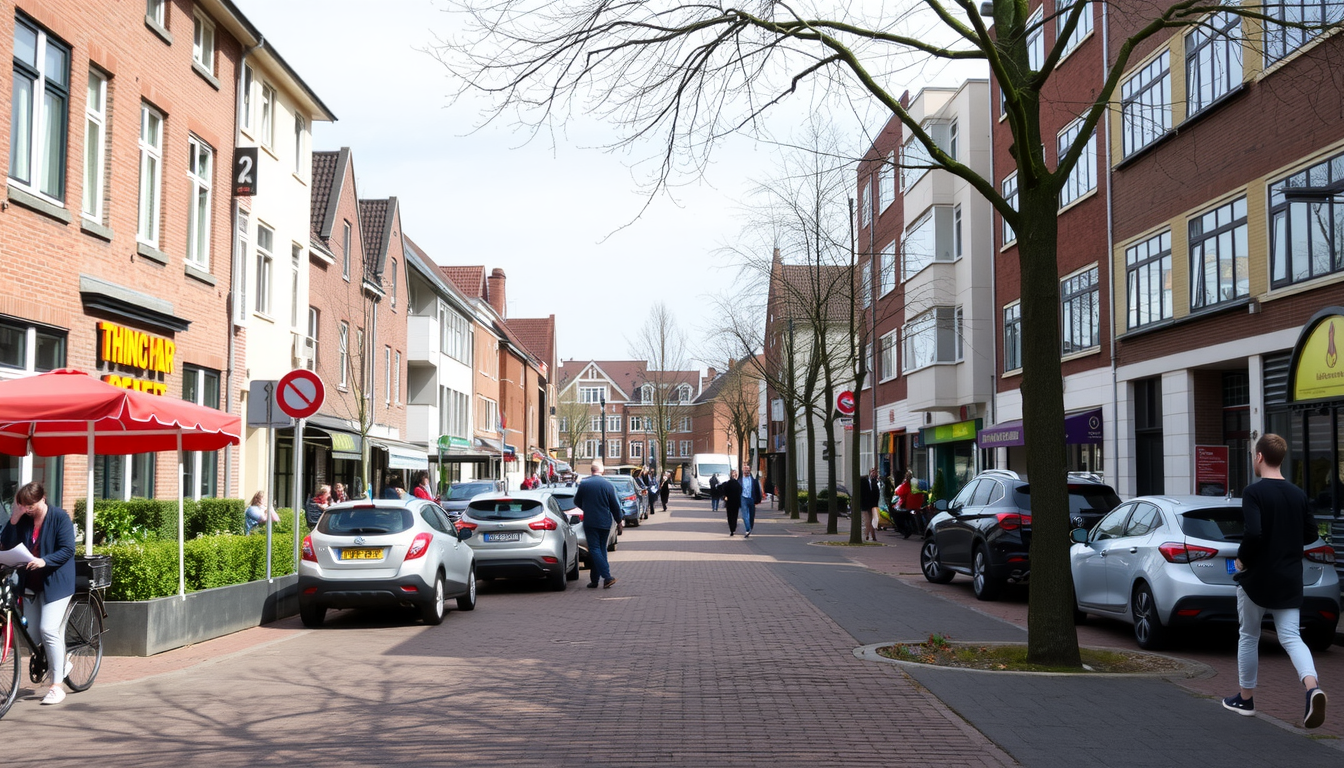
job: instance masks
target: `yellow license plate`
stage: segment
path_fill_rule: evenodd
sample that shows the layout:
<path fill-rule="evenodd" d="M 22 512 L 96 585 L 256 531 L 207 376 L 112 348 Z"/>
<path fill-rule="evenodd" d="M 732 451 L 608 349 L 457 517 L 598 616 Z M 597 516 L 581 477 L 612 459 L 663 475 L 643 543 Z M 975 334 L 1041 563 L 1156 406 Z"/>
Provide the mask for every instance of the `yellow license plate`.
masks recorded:
<path fill-rule="evenodd" d="M 341 560 L 375 560 L 382 559 L 382 548 L 346 548 L 341 550 Z"/>

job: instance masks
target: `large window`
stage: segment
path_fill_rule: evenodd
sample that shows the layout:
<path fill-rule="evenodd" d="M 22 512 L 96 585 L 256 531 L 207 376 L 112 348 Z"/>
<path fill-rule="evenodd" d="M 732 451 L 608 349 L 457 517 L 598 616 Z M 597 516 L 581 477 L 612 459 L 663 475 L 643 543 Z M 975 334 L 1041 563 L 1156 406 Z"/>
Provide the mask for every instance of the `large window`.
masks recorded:
<path fill-rule="evenodd" d="M 934 262 L 952 262 L 955 258 L 956 246 L 955 241 L 954 210 L 952 206 L 934 206 L 914 223 L 906 232 L 902 245 L 902 280 L 908 280 Z"/>
<path fill-rule="evenodd" d="M 273 233 L 271 229 L 263 225 L 259 225 L 257 229 L 257 245 L 255 265 L 255 311 L 263 315 L 270 316 L 272 305 L 273 269 L 273 258 L 272 253 Z"/>
<path fill-rule="evenodd" d="M 606 458 L 617 459 L 621 458 L 622 452 L 622 445 L 623 441 L 619 439 L 608 439 L 607 444 L 607 449 Z"/>
<path fill-rule="evenodd" d="M 85 217 L 99 223 L 103 222 L 104 184 L 104 170 L 107 142 L 107 78 L 99 72 L 90 70 L 88 80 L 85 119 L 84 164 L 82 212 Z"/>
<path fill-rule="evenodd" d="M 320 310 L 316 307 L 309 306 L 307 320 L 307 336 L 311 340 L 312 352 L 312 358 L 308 366 L 309 370 L 317 370 L 319 351 Z"/>
<path fill-rule="evenodd" d="M 469 436 L 470 427 L 469 414 L 470 395 L 444 387 L 441 390 L 440 423 L 440 434 L 465 438 Z"/>
<path fill-rule="evenodd" d="M 195 136 L 189 138 L 189 164 L 188 175 L 191 192 L 189 208 L 187 260 L 204 269 L 209 269 L 209 260 L 211 209 L 212 149 Z M 258 242 L 262 238 L 259 227 Z"/>
<path fill-rule="evenodd" d="M 682 457 L 687 457 L 691 455 L 692 451 L 692 441 L 686 440 L 681 440 L 679 443 L 679 455 Z"/>
<path fill-rule="evenodd" d="M 688 432 L 692 431 L 692 418 L 688 416 L 684 416 L 680 418 L 679 429 L 682 432 Z"/>
<path fill-rule="evenodd" d="M 1121 85 L 1122 141 L 1123 156 L 1127 156 L 1147 146 L 1167 132 L 1171 127 L 1172 121 L 1169 52 L 1164 50 L 1161 54 L 1130 77 Z"/>
<path fill-rule="evenodd" d="M 1276 288 L 1312 279 L 1344 269 L 1344 201 L 1336 197 L 1317 201 L 1287 201 L 1284 190 L 1303 187 L 1319 187 L 1344 181 L 1344 153 L 1275 183 L 1270 186 L 1271 250 L 1271 285 Z"/>
<path fill-rule="evenodd" d="M 884 296 L 894 289 L 897 284 L 895 242 L 893 241 L 884 247 L 880 255 L 879 268 L 880 289 L 879 295 Z"/>
<path fill-rule="evenodd" d="M 899 332 L 894 330 L 881 337 L 880 344 L 879 372 L 878 370 L 879 381 L 884 382 L 894 378 L 898 375 L 899 371 L 897 364 L 897 355 L 899 336 Z"/>
<path fill-rule="evenodd" d="M 1171 232 L 1167 231 L 1126 248 L 1127 299 L 1128 303 L 1128 328 L 1133 329 L 1171 318 L 1173 310 Z"/>
<path fill-rule="evenodd" d="M 622 428 L 622 416 L 618 415 L 608 415 L 606 418 L 606 432 L 611 433 L 620 432 Z"/>
<path fill-rule="evenodd" d="M 15 17 L 9 178 L 18 185 L 59 202 L 64 200 L 67 122 L 69 87 L 70 52 L 66 46 L 50 38 L 46 31 L 20 17 Z"/>
<path fill-rule="evenodd" d="M 471 365 L 473 341 L 470 321 L 462 315 L 450 309 L 446 304 L 439 303 L 439 312 L 442 353 L 466 365 Z"/>
<path fill-rule="evenodd" d="M 1017 175 L 1015 171 L 1003 180 L 1001 187 L 1002 195 L 1011 209 L 1018 210 L 1018 192 Z M 1002 243 L 1005 247 L 1017 239 L 1013 229 L 1005 218 L 1002 222 Z"/>
<path fill-rule="evenodd" d="M 155 110 L 146 104 L 141 105 L 141 129 L 139 141 L 140 158 L 139 175 L 139 209 L 137 239 L 150 246 L 157 248 L 159 243 L 163 132 L 163 117 Z"/>
<path fill-rule="evenodd" d="M 205 452 L 194 452 L 188 455 L 184 462 L 185 475 L 183 485 L 186 495 L 195 499 L 215 497 L 217 493 L 218 467 L 218 451 Z M 190 365 L 183 365 L 183 400 L 215 409 L 220 408 L 220 375 L 218 371 Z"/>
<path fill-rule="evenodd" d="M 1022 369 L 1022 343 L 1021 310 L 1020 302 L 1015 302 L 1003 308 L 1004 346 L 1004 373 Z"/>
<path fill-rule="evenodd" d="M 198 11 L 194 14 L 193 25 L 193 63 L 199 66 L 209 73 L 213 75 L 215 54 L 214 23 Z"/>
<path fill-rule="evenodd" d="M 1045 53 L 1043 16 L 1044 6 L 1039 6 L 1035 12 L 1029 17 L 1026 27 L 1027 33 L 1027 49 L 1029 70 L 1039 71 L 1044 63 Z"/>
<path fill-rule="evenodd" d="M 1190 220 L 1189 234 L 1191 309 L 1213 306 L 1249 295 L 1247 203 L 1244 197 L 1218 207 Z"/>
<path fill-rule="evenodd" d="M 1061 280 L 1060 288 L 1062 339 L 1061 354 L 1066 355 L 1098 347 L 1100 336 L 1100 309 L 1099 268 L 1093 267 Z"/>
<path fill-rule="evenodd" d="M 908 190 L 924 176 L 935 164 L 927 147 L 912 135 L 905 143 L 902 151 L 901 186 L 902 191 Z M 954 123 L 939 121 L 927 121 L 920 126 L 940 149 L 951 154 Z"/>
<path fill-rule="evenodd" d="M 66 335 L 62 332 L 9 320 L 0 320 L 0 378 L 5 378 L 6 374 L 39 373 L 65 367 L 66 349 Z"/>
<path fill-rule="evenodd" d="M 643 459 L 643 449 L 644 445 L 642 440 L 631 440 L 629 443 L 629 450 L 628 457 L 633 460 Z"/>
<path fill-rule="evenodd" d="M 1079 45 L 1083 40 L 1093 30 L 1093 10 L 1089 2 L 1083 0 L 1084 7 L 1072 34 L 1068 39 L 1063 52 L 1065 56 Z M 1078 0 L 1061 0 L 1055 5 L 1056 19 L 1056 36 L 1061 35 L 1069 17 L 1073 10 L 1078 5 Z"/>
<path fill-rule="evenodd" d="M 477 431 L 495 433 L 500 432 L 500 425 L 498 421 L 498 404 L 494 400 L 478 395 L 477 404 Z"/>
<path fill-rule="evenodd" d="M 902 335 L 904 340 L 903 369 L 906 373 L 938 363 L 954 363 L 962 360 L 962 344 L 961 339 L 962 307 L 936 307 L 917 316 L 903 327 Z"/>
<path fill-rule="evenodd" d="M 1087 141 L 1086 146 L 1068 175 L 1060 194 L 1060 204 L 1061 208 L 1078 199 L 1095 189 L 1097 184 L 1097 173 L 1098 155 L 1096 134 L 1093 130 Z M 1058 134 L 1058 161 L 1062 161 L 1080 135 L 1084 123 L 1081 118 L 1071 123 Z"/>
<path fill-rule="evenodd" d="M 599 403 L 605 396 L 605 387 L 597 386 L 598 387 L 579 386 L 579 403 Z"/>
<path fill-rule="evenodd" d="M 862 189 L 860 198 L 859 221 L 859 228 L 866 227 L 871 223 L 871 184 L 869 180 L 865 179 Z"/>
<path fill-rule="evenodd" d="M 276 109 L 276 91 L 269 85 L 263 84 L 262 88 L 261 111 L 261 141 L 267 147 L 272 147 L 274 143 L 274 133 Z"/>
<path fill-rule="evenodd" d="M 1337 23 L 1344 19 L 1344 7 L 1334 0 L 1282 0 L 1274 3 L 1266 3 L 1261 11 L 1271 19 L 1289 24 L 1299 24 L 1313 28 L 1286 27 L 1283 23 L 1265 22 L 1265 57 L 1267 66 L 1285 58 L 1322 33 L 1320 25 Z"/>
<path fill-rule="evenodd" d="M 1194 115 L 1227 93 L 1242 82 L 1242 49 L 1240 15 L 1229 12 L 1221 12 L 1214 15 L 1188 33 L 1185 39 L 1187 108 L 1187 117 Z"/>
<path fill-rule="evenodd" d="M 342 320 L 339 324 L 338 336 L 339 368 L 339 387 L 346 388 L 349 383 L 349 369 L 350 365 L 349 348 L 349 323 Z"/>
<path fill-rule="evenodd" d="M 879 161 L 880 165 L 878 177 L 879 201 L 879 212 L 884 212 L 895 199 L 895 178 L 896 156 L 894 151 Z"/>

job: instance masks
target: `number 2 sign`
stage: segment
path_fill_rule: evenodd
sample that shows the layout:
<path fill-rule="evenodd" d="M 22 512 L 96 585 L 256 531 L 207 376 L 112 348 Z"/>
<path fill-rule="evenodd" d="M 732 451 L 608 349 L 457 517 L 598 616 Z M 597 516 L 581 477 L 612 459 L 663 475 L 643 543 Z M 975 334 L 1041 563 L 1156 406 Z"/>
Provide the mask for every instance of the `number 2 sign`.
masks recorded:
<path fill-rule="evenodd" d="M 233 193 L 235 197 L 244 196 L 254 196 L 257 192 L 257 169 L 258 151 L 256 147 L 236 148 L 233 167 Z"/>

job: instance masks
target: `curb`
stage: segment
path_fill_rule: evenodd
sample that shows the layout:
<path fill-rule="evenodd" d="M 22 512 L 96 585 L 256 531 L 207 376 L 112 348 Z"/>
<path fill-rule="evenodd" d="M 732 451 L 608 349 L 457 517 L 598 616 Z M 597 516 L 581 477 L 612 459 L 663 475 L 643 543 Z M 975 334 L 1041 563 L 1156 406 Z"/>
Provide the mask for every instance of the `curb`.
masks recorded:
<path fill-rule="evenodd" d="M 888 658 L 878 653 L 878 649 L 895 644 L 901 641 L 889 641 L 861 646 L 853 650 L 853 655 L 859 659 L 889 664 L 912 669 L 924 669 L 998 675 L 1017 675 L 1063 677 L 1123 678 L 1192 679 L 1206 679 L 1214 676 L 1217 672 L 1209 665 L 1187 659 L 1160 654 L 1124 649 L 1125 653 L 1132 653 L 1164 659 L 1181 664 L 1185 669 L 1164 672 L 1103 673 L 1091 672 L 1044 672 L 1009 670 L 989 670 L 955 667 L 945 667 Z M 1021 645 L 1019 643 L 967 641 L 971 644 L 990 646 Z M 1094 650 L 1116 650 L 1105 648 L 1082 646 Z"/>

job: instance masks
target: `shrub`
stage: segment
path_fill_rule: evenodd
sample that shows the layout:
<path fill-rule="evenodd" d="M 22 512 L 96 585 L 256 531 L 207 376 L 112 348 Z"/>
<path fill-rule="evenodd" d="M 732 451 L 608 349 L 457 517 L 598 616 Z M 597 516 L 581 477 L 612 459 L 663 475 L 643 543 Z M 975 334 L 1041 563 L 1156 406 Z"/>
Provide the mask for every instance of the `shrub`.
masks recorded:
<path fill-rule="evenodd" d="M 927 500 L 929 504 L 947 497 L 945 478 L 942 469 L 938 469 L 935 474 L 934 481 Z"/>
<path fill-rule="evenodd" d="M 265 575 L 266 540 L 264 535 L 243 536 L 225 533 L 191 539 L 184 543 L 185 582 L 188 592 L 263 579 Z M 173 595 L 178 591 L 177 541 L 156 540 L 118 544 L 100 547 L 95 551 L 112 557 L 112 582 L 106 597 L 112 600 L 144 600 Z M 292 557 L 293 537 L 277 532 L 273 536 L 272 576 L 282 576 L 295 572 Z"/>
<path fill-rule="evenodd" d="M 827 502 L 829 495 L 829 488 L 820 488 L 817 495 L 818 507 L 818 511 L 823 512 L 828 509 Z M 799 488 L 797 492 L 797 503 L 802 510 L 808 502 L 809 496 L 808 490 Z M 837 492 L 837 498 L 839 505 L 838 509 L 843 510 L 847 508 L 850 500 L 849 495 L 843 492 Z"/>
<path fill-rule="evenodd" d="M 220 533 L 243 533 L 246 504 L 242 499 L 212 499 L 196 501 L 187 520 L 187 537 L 191 538 L 196 536 Z"/>

